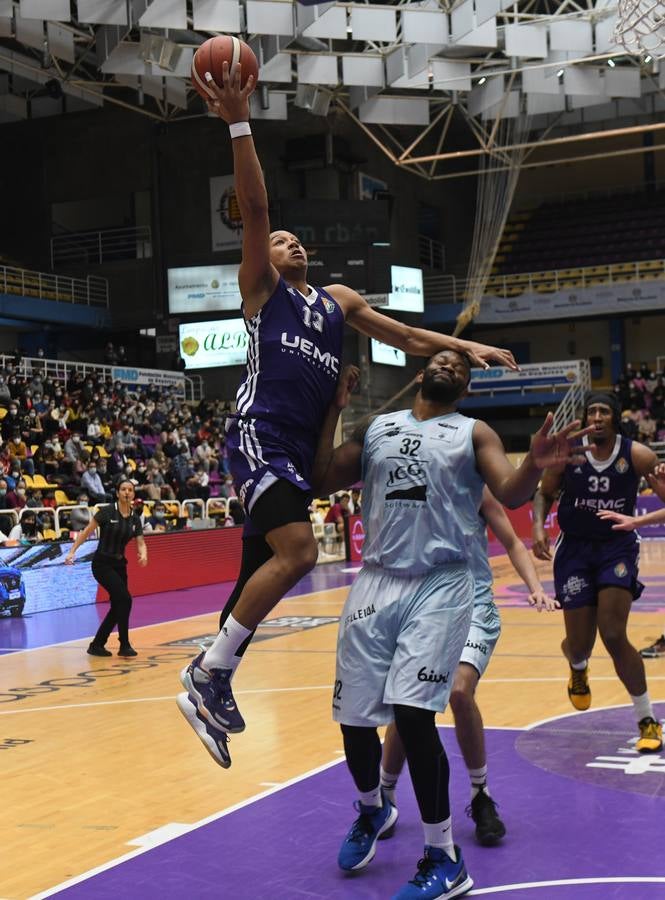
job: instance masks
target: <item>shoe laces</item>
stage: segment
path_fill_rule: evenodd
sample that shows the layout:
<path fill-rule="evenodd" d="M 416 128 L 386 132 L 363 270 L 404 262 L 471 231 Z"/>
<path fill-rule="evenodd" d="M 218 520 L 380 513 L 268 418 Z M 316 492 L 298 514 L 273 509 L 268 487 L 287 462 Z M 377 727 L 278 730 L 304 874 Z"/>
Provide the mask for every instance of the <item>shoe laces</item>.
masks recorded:
<path fill-rule="evenodd" d="M 226 705 L 230 704 L 234 706 L 235 704 L 228 676 L 223 672 L 218 670 L 211 673 L 211 683 L 213 688 L 215 701 Z"/>
<path fill-rule="evenodd" d="M 359 812 L 359 816 L 354 822 L 347 838 L 347 842 L 362 843 L 367 836 L 371 835 L 374 829 L 371 820 L 370 814 L 361 811 L 360 805 L 360 801 L 354 801 L 354 808 Z"/>
<path fill-rule="evenodd" d="M 417 867 L 418 871 L 414 877 L 409 883 L 421 888 L 427 885 L 431 878 L 432 871 L 437 862 L 426 856 L 418 861 Z"/>
<path fill-rule="evenodd" d="M 659 723 L 654 719 L 650 717 L 646 717 L 639 722 L 640 734 L 642 738 L 656 739 L 660 739 L 659 730 Z"/>
<path fill-rule="evenodd" d="M 588 690 L 587 677 L 587 672 L 586 668 L 582 670 L 572 669 L 571 667 L 572 683 L 571 692 L 574 694 L 586 694 Z"/>

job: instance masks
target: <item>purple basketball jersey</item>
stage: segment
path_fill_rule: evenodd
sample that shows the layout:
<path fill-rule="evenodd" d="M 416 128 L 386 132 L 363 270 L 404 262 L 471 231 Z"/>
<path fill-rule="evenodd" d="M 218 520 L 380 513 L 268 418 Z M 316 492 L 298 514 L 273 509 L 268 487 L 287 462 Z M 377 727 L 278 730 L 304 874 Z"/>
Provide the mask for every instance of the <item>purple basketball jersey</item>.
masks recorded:
<path fill-rule="evenodd" d="M 280 277 L 274 292 L 258 313 L 245 323 L 249 334 L 246 374 L 236 395 L 238 417 L 269 423 L 290 435 L 303 433 L 316 443 L 326 412 L 334 396 L 339 375 L 343 344 L 344 316 L 337 302 L 321 288 L 312 288 L 308 296 L 304 296 Z"/>
<path fill-rule="evenodd" d="M 618 435 L 613 452 L 607 460 L 597 461 L 587 451 L 585 463 L 578 466 L 567 466 L 563 480 L 563 491 L 559 500 L 558 515 L 559 526 L 565 535 L 592 541 L 601 541 L 615 539 L 618 533 L 612 531 L 612 522 L 602 520 L 595 514 L 599 510 L 610 510 L 629 515 L 633 514 L 640 480 L 632 464 L 632 440 Z M 638 540 L 633 532 L 632 541 Z"/>

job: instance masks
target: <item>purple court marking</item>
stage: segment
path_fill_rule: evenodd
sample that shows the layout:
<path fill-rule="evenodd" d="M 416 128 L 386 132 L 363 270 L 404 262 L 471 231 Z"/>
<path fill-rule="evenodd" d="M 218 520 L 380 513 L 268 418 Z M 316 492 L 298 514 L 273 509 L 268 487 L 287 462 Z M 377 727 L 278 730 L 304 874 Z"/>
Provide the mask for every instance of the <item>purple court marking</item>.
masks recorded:
<path fill-rule="evenodd" d="M 516 751 L 535 766 L 574 780 L 630 793 L 644 794 L 653 798 L 665 799 L 665 757 L 661 754 L 639 754 L 634 748 L 637 732 L 632 706 L 595 710 L 541 724 L 530 730 L 521 733 L 516 742 Z M 661 719 L 665 718 L 665 703 L 654 703 L 654 715 Z M 593 689 L 593 674 L 590 679 Z"/>
<path fill-rule="evenodd" d="M 355 791 L 344 763 L 339 763 L 60 892 L 58 896 L 88 900 L 115 900 L 159 895 L 160 900 L 179 900 L 183 897 L 209 898 L 274 898 L 284 900 L 387 900 L 413 875 L 424 843 L 417 808 L 406 774 L 398 788 L 400 818 L 394 838 L 379 843 L 375 860 L 364 871 L 348 877 L 336 867 L 338 847 L 355 815 L 352 807 Z M 514 746 L 528 738 L 533 753 L 548 757 L 551 736 L 544 725 L 529 732 L 487 729 L 491 789 L 509 831 L 501 847 L 483 848 L 474 843 L 473 824 L 464 811 L 469 792 L 468 779 L 451 728 L 441 729 L 451 762 L 451 795 L 453 799 L 453 830 L 477 889 L 537 882 L 610 877 L 665 877 L 662 831 L 657 824 L 662 818 L 665 771 L 647 776 L 660 787 L 649 795 L 614 790 L 614 773 L 595 784 L 571 779 L 532 764 Z M 497 893 L 523 900 L 605 900 L 611 898 L 630 900 L 665 897 L 665 883 L 621 884 L 565 885 Z M 561 730 L 568 728 L 568 744 L 560 751 L 564 758 L 582 751 L 588 735 L 574 731 L 578 715 L 558 720 Z M 210 766 L 210 790 L 223 791 L 224 780 L 234 776 Z M 243 741 L 253 739 L 250 733 L 234 741 L 233 753 L 241 755 Z M 609 723 L 606 748 L 614 750 L 615 736 Z"/>
<path fill-rule="evenodd" d="M 87 638 L 95 633 L 108 608 L 106 603 L 96 603 L 87 605 L 37 613 L 21 618 L 0 617 L 0 655 L 18 650 L 48 646 L 57 643 Z M 164 592 L 135 598 L 131 615 L 130 628 L 137 628 L 192 616 L 219 612 L 233 589 L 233 582 L 226 582 L 170 592 Z M 355 577 L 354 573 L 345 573 L 341 570 L 347 567 L 345 563 L 329 563 L 317 567 L 300 581 L 286 596 L 291 597 L 350 585 Z"/>

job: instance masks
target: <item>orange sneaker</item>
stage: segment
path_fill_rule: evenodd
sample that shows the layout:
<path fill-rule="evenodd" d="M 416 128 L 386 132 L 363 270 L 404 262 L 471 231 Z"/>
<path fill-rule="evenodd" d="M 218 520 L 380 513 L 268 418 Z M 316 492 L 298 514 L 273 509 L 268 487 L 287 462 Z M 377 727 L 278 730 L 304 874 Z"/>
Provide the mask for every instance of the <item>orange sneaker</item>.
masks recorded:
<path fill-rule="evenodd" d="M 579 711 L 583 711 L 589 709 L 591 702 L 591 693 L 588 680 L 589 666 L 587 665 L 584 669 L 580 670 L 570 668 L 570 675 L 568 685 L 568 695 L 573 707 Z"/>
<path fill-rule="evenodd" d="M 661 751 L 663 747 L 663 730 L 661 724 L 651 717 L 644 717 L 638 724 L 640 732 L 640 736 L 636 744 L 636 749 L 641 753 L 657 753 Z"/>

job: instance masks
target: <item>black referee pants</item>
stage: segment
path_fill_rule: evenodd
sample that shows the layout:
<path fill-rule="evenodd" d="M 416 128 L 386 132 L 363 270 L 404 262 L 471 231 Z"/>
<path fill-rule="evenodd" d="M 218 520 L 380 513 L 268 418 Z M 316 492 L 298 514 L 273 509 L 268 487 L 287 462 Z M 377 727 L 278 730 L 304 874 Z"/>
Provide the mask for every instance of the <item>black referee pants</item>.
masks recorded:
<path fill-rule="evenodd" d="M 128 589 L 127 576 L 127 560 L 95 556 L 92 562 L 92 573 L 98 583 L 108 592 L 110 599 L 110 610 L 100 625 L 93 641 L 94 646 L 104 646 L 116 624 L 121 647 L 129 645 L 129 639 L 128 630 L 132 599 Z"/>

